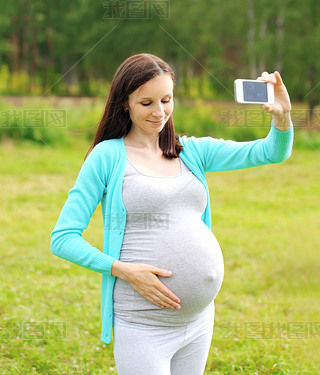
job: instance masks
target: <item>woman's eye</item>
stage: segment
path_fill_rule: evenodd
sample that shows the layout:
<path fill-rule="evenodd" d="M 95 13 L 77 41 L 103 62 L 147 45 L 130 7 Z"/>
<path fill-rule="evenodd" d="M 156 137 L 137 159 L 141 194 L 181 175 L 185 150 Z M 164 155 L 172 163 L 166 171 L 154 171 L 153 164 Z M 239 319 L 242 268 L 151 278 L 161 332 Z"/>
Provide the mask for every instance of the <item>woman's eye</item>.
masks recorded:
<path fill-rule="evenodd" d="M 144 106 L 148 106 L 152 103 L 140 103 Z M 169 103 L 170 99 L 166 101 L 162 101 L 162 103 Z"/>

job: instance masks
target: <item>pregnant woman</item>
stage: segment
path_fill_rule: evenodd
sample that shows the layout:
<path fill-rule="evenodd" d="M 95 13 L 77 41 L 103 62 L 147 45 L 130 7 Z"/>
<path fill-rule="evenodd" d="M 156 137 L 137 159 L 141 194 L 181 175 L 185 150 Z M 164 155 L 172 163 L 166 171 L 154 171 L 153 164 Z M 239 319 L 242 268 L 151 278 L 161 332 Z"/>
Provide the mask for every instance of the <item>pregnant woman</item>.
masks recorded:
<path fill-rule="evenodd" d="M 207 137 L 179 136 L 175 134 L 172 114 L 173 110 L 174 73 L 170 66 L 158 57 L 148 54 L 139 54 L 130 57 L 121 64 L 114 76 L 105 109 L 93 143 L 51 235 L 51 251 L 57 256 L 102 274 L 101 302 L 102 328 L 101 340 L 110 344 L 113 330 L 114 357 L 119 375 L 203 375 L 211 342 L 214 323 L 214 300 L 221 288 L 224 272 L 223 258 L 219 244 L 211 230 L 211 221 L 209 193 L 204 173 L 217 171 L 234 170 L 285 161 L 292 154 L 293 130 L 290 114 L 291 106 L 287 91 L 278 72 L 270 74 L 265 72 L 257 79 L 274 84 L 275 104 L 263 106 L 272 116 L 271 128 L 266 138 L 248 142 L 237 142 Z M 83 231 L 88 226 L 91 216 L 101 201 L 105 236 L 103 253 L 82 238 Z"/>

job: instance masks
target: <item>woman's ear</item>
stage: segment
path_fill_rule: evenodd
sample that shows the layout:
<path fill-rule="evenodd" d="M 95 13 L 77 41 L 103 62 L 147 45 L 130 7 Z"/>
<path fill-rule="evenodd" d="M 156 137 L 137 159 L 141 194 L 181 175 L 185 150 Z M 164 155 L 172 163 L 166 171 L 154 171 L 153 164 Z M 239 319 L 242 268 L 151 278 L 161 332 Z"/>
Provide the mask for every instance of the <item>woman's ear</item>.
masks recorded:
<path fill-rule="evenodd" d="M 124 110 L 127 111 L 128 111 L 128 106 L 126 101 L 123 105 Z"/>

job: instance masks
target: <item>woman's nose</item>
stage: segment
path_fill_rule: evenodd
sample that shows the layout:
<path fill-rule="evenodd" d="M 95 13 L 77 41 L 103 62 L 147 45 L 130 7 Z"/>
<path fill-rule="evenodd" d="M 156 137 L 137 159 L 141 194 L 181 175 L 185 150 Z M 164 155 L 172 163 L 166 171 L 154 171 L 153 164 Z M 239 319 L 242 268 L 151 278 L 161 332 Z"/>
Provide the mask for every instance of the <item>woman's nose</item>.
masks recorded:
<path fill-rule="evenodd" d="M 164 115 L 165 113 L 163 106 L 160 104 L 158 105 L 157 106 L 152 113 L 153 116 L 157 116 L 159 117 Z"/>

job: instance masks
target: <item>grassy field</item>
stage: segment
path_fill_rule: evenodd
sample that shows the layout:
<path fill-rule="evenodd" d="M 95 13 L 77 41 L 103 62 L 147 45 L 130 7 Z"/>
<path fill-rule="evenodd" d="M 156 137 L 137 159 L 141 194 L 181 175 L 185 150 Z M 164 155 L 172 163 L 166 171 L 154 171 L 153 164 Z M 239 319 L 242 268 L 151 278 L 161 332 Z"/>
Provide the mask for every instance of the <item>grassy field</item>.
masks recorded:
<path fill-rule="evenodd" d="M 213 230 L 220 243 L 225 258 L 225 276 L 221 291 L 216 299 L 216 313 L 214 334 L 205 374 L 320 374 L 319 358 L 320 340 L 319 266 L 320 186 L 319 150 L 296 149 L 290 159 L 281 164 L 230 172 L 221 172 L 207 175 L 211 196 Z M 100 312 L 100 275 L 55 257 L 50 251 L 50 235 L 70 188 L 72 187 L 89 145 L 87 141 L 75 136 L 70 146 L 39 146 L 24 142 L 17 147 L 11 141 L 1 144 L 0 184 L 1 194 L 0 271 L 1 289 L 0 300 L 1 374 L 116 374 L 111 345 L 105 345 L 100 340 L 101 329 Z M 102 250 L 103 234 L 101 210 L 99 205 L 83 237 Z"/>

